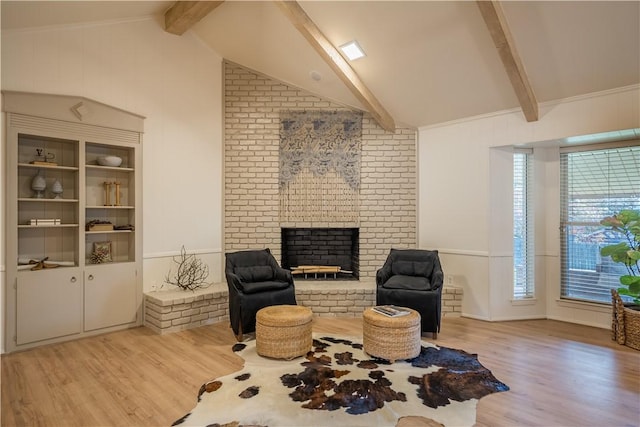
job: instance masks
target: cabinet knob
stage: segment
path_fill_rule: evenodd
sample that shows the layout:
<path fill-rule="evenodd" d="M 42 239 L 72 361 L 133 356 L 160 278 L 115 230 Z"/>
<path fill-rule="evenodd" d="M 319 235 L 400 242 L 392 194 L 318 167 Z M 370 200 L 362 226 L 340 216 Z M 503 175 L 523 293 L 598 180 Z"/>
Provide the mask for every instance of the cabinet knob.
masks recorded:
<path fill-rule="evenodd" d="M 88 280 L 93 280 L 94 277 L 91 273 L 88 277 Z"/>
<path fill-rule="evenodd" d="M 70 283 L 75 283 L 76 281 L 76 277 L 74 276 L 72 276 L 70 280 L 72 282 Z"/>

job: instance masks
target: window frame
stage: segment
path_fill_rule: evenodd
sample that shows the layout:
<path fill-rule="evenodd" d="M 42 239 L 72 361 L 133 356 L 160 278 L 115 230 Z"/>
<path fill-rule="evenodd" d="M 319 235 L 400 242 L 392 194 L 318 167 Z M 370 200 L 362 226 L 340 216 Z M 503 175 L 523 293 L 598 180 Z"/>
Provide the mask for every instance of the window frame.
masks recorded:
<path fill-rule="evenodd" d="M 588 209 L 594 210 L 597 205 L 601 210 L 606 203 L 607 211 L 594 220 L 572 220 L 570 210 L 580 210 L 579 202 L 570 206 L 572 195 L 575 199 L 575 194 L 569 184 L 569 158 L 572 154 L 587 153 L 602 153 L 607 155 L 607 161 L 611 164 L 609 157 L 615 150 L 636 148 L 640 151 L 640 140 L 593 144 L 579 146 L 561 147 L 559 167 L 560 177 L 560 216 L 559 220 L 560 230 L 560 299 L 566 301 L 578 301 L 599 304 L 611 304 L 610 298 L 604 290 L 597 287 L 606 285 L 612 288 L 617 287 L 617 272 L 605 272 L 606 261 L 599 258 L 599 248 L 594 247 L 588 250 L 595 252 L 596 262 L 593 269 L 588 268 L 591 262 L 587 259 L 584 263 L 585 268 L 577 268 L 576 259 L 571 257 L 571 252 L 576 251 L 575 242 L 569 242 L 570 237 L 576 235 L 585 240 L 588 235 L 597 234 L 592 237 L 593 241 L 603 244 L 610 244 L 609 236 L 596 236 L 600 229 L 606 229 L 598 222 L 606 216 L 615 213 L 618 209 L 612 209 L 612 200 L 624 199 L 624 193 L 616 193 L 610 192 L 604 197 L 585 196 L 581 199 L 597 200 L 585 204 L 582 211 L 586 217 Z M 596 286 L 585 279 L 582 285 L 578 276 L 598 275 Z M 611 183 L 613 178 L 617 177 L 618 170 L 609 168 L 606 182 Z M 630 198 L 633 203 L 633 195 L 638 194 L 638 205 L 640 209 L 640 188 L 629 190 Z M 582 227 L 587 230 L 591 229 L 592 233 L 577 234 L 571 230 L 575 227 L 577 231 Z M 635 154 L 631 153 L 631 159 L 635 158 Z M 574 282 L 569 281 L 573 274 Z M 588 297 L 590 293 L 596 296 Z M 588 258 L 588 254 L 582 256 Z"/>
<path fill-rule="evenodd" d="M 514 149 L 513 156 L 513 275 L 512 297 L 514 301 L 530 300 L 535 298 L 535 240 L 534 226 L 535 222 L 534 199 L 534 181 L 533 170 L 534 158 L 532 149 Z M 524 243 L 518 251 L 519 241 L 524 233 Z M 518 159 L 522 160 L 523 165 L 517 166 Z M 518 252 L 523 253 L 522 257 L 517 256 Z M 519 181 L 523 181 L 522 185 L 518 185 Z"/>

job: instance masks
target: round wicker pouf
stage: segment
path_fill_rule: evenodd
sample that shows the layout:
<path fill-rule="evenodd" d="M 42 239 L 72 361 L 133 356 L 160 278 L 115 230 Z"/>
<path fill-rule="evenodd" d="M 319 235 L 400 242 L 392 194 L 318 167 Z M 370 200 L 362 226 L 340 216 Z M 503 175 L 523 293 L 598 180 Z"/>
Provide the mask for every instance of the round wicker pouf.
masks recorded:
<path fill-rule="evenodd" d="M 296 305 L 278 305 L 261 308 L 256 315 L 256 348 L 259 355 L 272 358 L 285 359 L 292 359 L 306 354 L 312 348 L 312 310 L 307 307 Z"/>
<path fill-rule="evenodd" d="M 389 317 L 379 313 L 370 308 L 363 311 L 363 341 L 364 351 L 369 355 L 383 359 L 387 359 L 392 363 L 397 360 L 414 358 L 420 354 L 421 346 L 421 320 L 420 315 L 417 311 L 406 308 L 411 314 L 397 317 Z"/>

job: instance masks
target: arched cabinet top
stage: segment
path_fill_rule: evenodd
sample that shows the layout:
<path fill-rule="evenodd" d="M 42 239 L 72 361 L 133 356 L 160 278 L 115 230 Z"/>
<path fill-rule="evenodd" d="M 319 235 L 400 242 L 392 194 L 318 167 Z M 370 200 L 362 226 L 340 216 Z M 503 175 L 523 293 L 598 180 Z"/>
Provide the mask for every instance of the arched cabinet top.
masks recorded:
<path fill-rule="evenodd" d="M 13 113 L 71 122 L 143 133 L 145 116 L 129 112 L 85 97 L 75 96 L 26 92 L 2 90 L 3 100 L 3 112 Z"/>

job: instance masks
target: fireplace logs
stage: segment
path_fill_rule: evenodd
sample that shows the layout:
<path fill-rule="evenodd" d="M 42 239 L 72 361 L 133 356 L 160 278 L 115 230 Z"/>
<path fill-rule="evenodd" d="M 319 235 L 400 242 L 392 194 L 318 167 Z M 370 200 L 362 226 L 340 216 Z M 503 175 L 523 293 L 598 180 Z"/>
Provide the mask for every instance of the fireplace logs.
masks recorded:
<path fill-rule="evenodd" d="M 334 278 L 340 273 L 352 274 L 354 272 L 350 271 L 342 270 L 340 266 L 331 266 L 309 265 L 302 265 L 304 266 L 292 267 L 291 273 L 294 275 L 304 274 L 304 277 L 307 278 L 309 274 L 314 274 L 316 279 L 319 274 L 323 274 L 326 279 L 327 274 L 333 274 Z"/>

